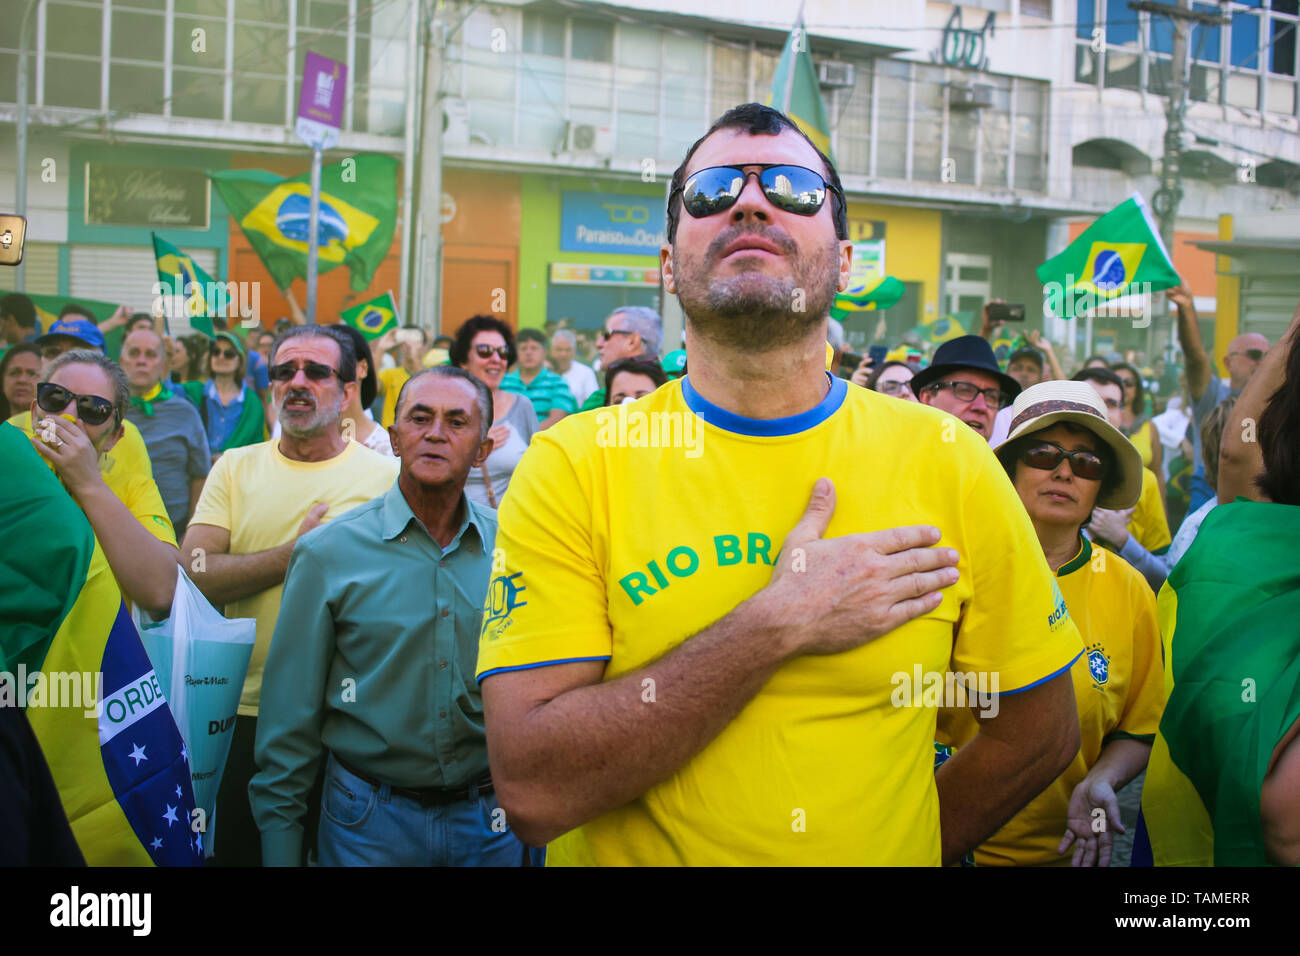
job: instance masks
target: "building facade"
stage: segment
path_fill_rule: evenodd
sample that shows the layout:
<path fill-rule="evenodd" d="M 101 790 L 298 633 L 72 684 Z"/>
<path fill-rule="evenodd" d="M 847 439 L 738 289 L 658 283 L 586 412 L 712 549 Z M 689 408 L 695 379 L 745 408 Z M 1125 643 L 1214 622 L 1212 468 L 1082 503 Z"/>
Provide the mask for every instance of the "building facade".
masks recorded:
<path fill-rule="evenodd" d="M 309 156 L 291 133 L 303 58 L 310 49 L 349 65 L 341 144 L 325 162 L 365 149 L 402 158 L 402 221 L 389 256 L 366 293 L 351 292 L 343 269 L 321 277 L 321 316 L 391 287 L 406 315 L 448 330 L 474 312 L 496 312 L 525 327 L 564 317 L 592 329 L 618 304 L 663 306 L 657 275 L 667 182 L 690 144 L 730 105 L 764 98 L 798 6 L 786 0 L 750 0 L 742 13 L 683 0 L 446 2 L 428 34 L 415 0 L 33 0 L 28 163 L 28 290 L 122 300 L 135 306 L 154 279 L 147 234 L 155 228 L 218 277 L 263 283 L 262 319 L 271 322 L 287 307 L 201 172 L 239 166 L 303 173 Z M 1158 351 L 1169 341 L 1167 320 L 1118 326 L 1042 318 L 1035 267 L 1133 191 L 1150 199 L 1159 183 L 1172 46 L 1168 19 L 1130 10 L 1122 0 L 981 0 L 960 4 L 906 0 L 806 1 L 804 19 L 831 129 L 831 149 L 846 189 L 854 248 L 908 290 L 897 307 L 848 322 L 853 345 L 976 327 L 980 306 L 992 297 L 1027 303 L 1030 322 L 1079 353 L 1101 344 Z M 1221 310 L 1225 288 L 1248 296 L 1251 270 L 1224 285 L 1228 254 L 1201 244 L 1225 242 L 1220 217 L 1280 217 L 1275 233 L 1297 217 L 1300 162 L 1296 60 L 1297 0 L 1247 0 L 1194 7 L 1226 15 L 1226 24 L 1193 26 L 1182 198 L 1172 254 L 1216 340 L 1236 326 L 1276 332 L 1289 285 Z M 442 303 L 410 301 L 405 264 L 425 237 L 406 235 L 410 204 L 421 201 L 412 166 L 423 122 L 441 122 Z M 0 27 L 0 127 L 10 131 L 16 116 L 17 24 Z M 13 138 L 0 142 L 0 196 L 12 190 Z M 143 199 L 104 210 L 102 199 L 132 190 Z"/>

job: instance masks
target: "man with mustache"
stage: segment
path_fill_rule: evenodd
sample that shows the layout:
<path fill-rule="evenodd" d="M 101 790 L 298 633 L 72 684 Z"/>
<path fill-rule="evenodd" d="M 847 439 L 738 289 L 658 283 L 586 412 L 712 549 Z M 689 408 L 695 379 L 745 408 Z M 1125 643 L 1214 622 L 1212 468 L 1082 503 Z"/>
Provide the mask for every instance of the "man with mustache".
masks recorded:
<path fill-rule="evenodd" d="M 1000 827 L 1069 765 L 1080 743 L 1069 667 L 1084 649 L 1014 490 L 982 437 L 938 410 L 853 387 L 825 371 L 829 306 L 851 277 L 846 202 L 833 165 L 784 114 L 755 103 L 729 110 L 691 149 L 673 177 L 661 263 L 666 290 L 679 296 L 685 317 L 689 374 L 625 406 L 629 420 L 651 421 L 655 436 L 611 440 L 595 416 L 573 415 L 535 437 L 499 513 L 498 564 L 488 594 L 478 662 L 493 783 L 512 829 L 529 845 L 548 844 L 548 865 L 750 865 L 937 864 L 955 861 Z M 937 698 L 912 684 L 952 671 L 997 696 L 981 702 L 975 738 L 934 772 Z"/>
<path fill-rule="evenodd" d="M 309 530 L 387 491 L 396 479 L 398 463 L 344 437 L 339 423 L 342 411 L 357 389 L 355 355 L 350 339 L 328 326 L 293 326 L 278 336 L 271 350 L 272 405 L 283 432 L 278 439 L 226 451 L 212 469 L 181 546 L 187 572 L 209 600 L 232 618 L 255 617 L 258 633 L 239 705 L 231 749 L 218 797 L 214 856 L 219 865 L 259 866 L 261 862 L 260 839 L 249 805 L 248 785 L 255 770 L 253 752 L 263 670 L 279 613 L 283 584 L 294 542 Z"/>

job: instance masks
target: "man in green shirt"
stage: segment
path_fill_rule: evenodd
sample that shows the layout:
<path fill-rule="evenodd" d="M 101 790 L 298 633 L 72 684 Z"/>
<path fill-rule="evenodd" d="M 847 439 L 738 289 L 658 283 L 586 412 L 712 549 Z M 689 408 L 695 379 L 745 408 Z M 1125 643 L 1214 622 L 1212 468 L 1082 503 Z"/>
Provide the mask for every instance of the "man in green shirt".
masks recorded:
<path fill-rule="evenodd" d="M 557 373 L 546 367 L 547 342 L 544 334 L 536 329 L 528 328 L 519 330 L 517 338 L 518 365 L 502 378 L 501 389 L 525 395 L 532 403 L 539 419 L 539 430 L 544 429 L 578 410 L 577 402 L 567 382 Z"/>
<path fill-rule="evenodd" d="M 489 776 L 481 697 L 474 678 L 479 630 L 491 572 L 497 526 L 495 513 L 472 503 L 463 493 L 466 476 L 490 454 L 491 393 L 461 369 L 440 365 L 420 372 L 405 382 L 389 434 L 402 468 L 392 490 L 302 537 L 292 551 L 279 616 L 264 674 L 256 748 L 257 773 L 250 785 L 251 806 L 261 833 L 264 865 L 300 865 L 308 794 L 322 758 L 327 760 L 317 845 L 321 865 L 522 865 L 540 865 L 542 851 L 527 850 L 509 830 Z"/>

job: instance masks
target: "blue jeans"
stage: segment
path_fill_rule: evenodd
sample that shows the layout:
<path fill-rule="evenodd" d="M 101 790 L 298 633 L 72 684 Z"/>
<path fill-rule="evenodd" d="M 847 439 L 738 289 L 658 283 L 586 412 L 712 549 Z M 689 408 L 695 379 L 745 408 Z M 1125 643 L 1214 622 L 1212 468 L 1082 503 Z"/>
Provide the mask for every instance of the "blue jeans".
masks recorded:
<path fill-rule="evenodd" d="M 423 806 L 414 800 L 392 793 L 388 784 L 377 787 L 349 772 L 330 752 L 325 777 L 318 834 L 318 859 L 321 866 L 544 866 L 545 850 L 525 847 L 509 829 L 494 793 L 478 794 L 475 798 L 441 806 Z"/>

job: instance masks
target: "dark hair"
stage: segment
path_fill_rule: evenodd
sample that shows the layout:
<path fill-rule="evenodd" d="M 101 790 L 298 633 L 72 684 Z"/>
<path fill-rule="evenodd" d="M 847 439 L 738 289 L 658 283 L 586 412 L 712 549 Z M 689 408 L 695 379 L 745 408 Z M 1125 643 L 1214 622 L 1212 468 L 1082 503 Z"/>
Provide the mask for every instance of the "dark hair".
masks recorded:
<path fill-rule="evenodd" d="M 909 363 L 899 360 L 888 360 L 872 371 L 869 375 L 866 386 L 869 390 L 876 391 L 876 386 L 880 377 L 884 371 L 892 367 L 905 367 L 915 375 L 915 371 Z"/>
<path fill-rule="evenodd" d="M 537 342 L 546 348 L 548 344 L 546 334 L 540 330 L 533 328 L 524 328 L 519 331 L 516 338 L 518 344 L 527 341 Z"/>
<path fill-rule="evenodd" d="M 444 334 L 441 334 L 435 338 L 432 344 L 432 348 L 447 348 L 449 349 L 453 342 L 452 337 Z"/>
<path fill-rule="evenodd" d="M 351 341 L 356 362 L 365 361 L 367 365 L 367 375 L 359 381 L 359 395 L 362 409 L 369 408 L 376 398 L 378 374 L 368 341 L 360 331 L 344 323 L 337 323 L 328 327 L 346 336 Z"/>
<path fill-rule="evenodd" d="M 207 355 L 212 340 L 203 333 L 194 332 L 179 337 L 179 341 L 184 345 L 187 355 L 187 365 L 185 370 L 182 374 L 182 381 L 191 381 L 202 380 L 206 378 L 204 361 Z"/>
<path fill-rule="evenodd" d="M 671 181 L 667 214 L 667 240 L 674 243 L 678 217 L 674 209 L 686 177 L 686 170 L 694 154 L 705 140 L 718 131 L 724 129 L 743 129 L 750 135 L 778 135 L 787 130 L 791 130 L 806 141 L 815 151 L 825 168 L 830 189 L 831 212 L 837 239 L 848 239 L 847 215 L 845 206 L 841 201 L 842 185 L 834 164 L 788 116 L 768 106 L 752 102 L 728 109 L 688 150 L 681 164 L 675 171 Z"/>
<path fill-rule="evenodd" d="M 1104 355 L 1094 353 L 1086 358 L 1083 362 L 1082 367 L 1086 368 L 1090 363 L 1095 361 L 1102 363 L 1102 367 L 1109 369 L 1110 367 L 1110 363 Z"/>
<path fill-rule="evenodd" d="M 323 325 L 303 325 L 292 327 L 280 333 L 276 338 L 272 346 L 270 364 L 274 365 L 277 351 L 287 340 L 303 337 L 320 337 L 332 339 L 338 346 L 340 353 L 338 372 L 340 380 L 344 383 L 354 382 L 356 378 L 356 354 L 352 345 L 352 340 L 339 330 L 337 326 Z"/>
<path fill-rule="evenodd" d="M 3 393 L 3 381 L 10 364 L 15 357 L 22 354 L 34 354 L 39 361 L 42 351 L 32 342 L 23 342 L 8 348 L 0 358 L 0 422 L 24 410 L 22 409 L 11 409 L 7 399 Z"/>
<path fill-rule="evenodd" d="M 450 364 L 463 369 L 468 363 L 471 345 L 475 336 L 482 331 L 492 331 L 501 334 L 508 350 L 507 364 L 512 367 L 517 359 L 517 353 L 514 334 L 509 325 L 501 320 L 491 316 L 479 314 L 468 319 L 456 330 L 449 352 Z"/>
<path fill-rule="evenodd" d="M 1300 345 L 1293 343 L 1286 360 L 1283 383 L 1270 398 L 1259 420 L 1258 437 L 1264 463 L 1264 473 L 1256 479 L 1256 486 L 1274 503 L 1300 505 Z"/>
<path fill-rule="evenodd" d="M 1037 349 L 1031 346 L 1022 346 L 1009 354 L 1007 360 L 1007 368 L 1014 361 L 1021 359 L 1028 359 L 1035 362 L 1038 366 L 1040 371 L 1045 370 L 1046 366 L 1043 354 Z"/>
<path fill-rule="evenodd" d="M 236 367 L 234 373 L 234 383 L 242 388 L 246 378 L 248 365 L 246 344 L 236 347 Z M 214 378 L 211 368 L 211 349 L 218 344 L 229 344 L 229 337 L 235 334 L 227 331 L 218 338 L 214 338 L 208 342 L 207 346 L 209 358 L 208 369 L 208 378 Z"/>
<path fill-rule="evenodd" d="M 1042 442 L 1038 435 L 1059 425 L 1064 427 L 1071 434 L 1089 433 L 1096 439 L 1096 453 L 1103 463 L 1104 473 L 1096 499 L 1100 499 L 1115 489 L 1120 482 L 1120 475 L 1118 471 L 1118 460 L 1112 448 L 1093 430 L 1076 422 L 1066 420 L 1055 422 L 1032 433 L 1020 437 L 1014 441 L 1005 443 L 997 450 L 996 456 L 1014 485 L 1020 456 L 1026 449 Z"/>
<path fill-rule="evenodd" d="M 34 328 L 36 321 L 36 312 L 34 304 L 30 298 L 22 293 L 14 292 L 0 297 L 0 315 L 12 317 L 21 328 Z"/>
<path fill-rule="evenodd" d="M 150 313 L 144 312 L 135 312 L 128 320 L 124 327 L 125 333 L 129 334 L 138 324 L 147 323 L 150 330 L 155 330 L 155 322 L 154 318 Z"/>
<path fill-rule="evenodd" d="M 406 380 L 399 392 L 395 407 L 394 422 L 400 416 L 404 403 L 404 397 L 407 390 L 412 384 L 424 377 L 432 376 L 467 381 L 473 386 L 481 418 L 481 430 L 480 441 L 486 440 L 494 420 L 494 408 L 491 391 L 485 383 L 463 369 L 454 366 L 440 365 L 423 369 Z"/>
<path fill-rule="evenodd" d="M 669 380 L 659 361 L 638 357 L 629 357 L 613 362 L 605 372 L 605 405 L 610 406 L 613 393 L 612 384 L 617 375 L 624 372 L 643 375 L 651 378 L 657 388 L 665 384 Z"/>
<path fill-rule="evenodd" d="M 1136 383 L 1135 392 L 1131 402 L 1125 403 L 1125 409 L 1139 415 L 1144 412 L 1144 386 L 1141 373 L 1131 364 L 1126 362 L 1117 362 L 1110 365 L 1111 370 L 1117 373 L 1122 369 L 1132 374 Z"/>
<path fill-rule="evenodd" d="M 1123 384 L 1116 373 L 1107 367 L 1094 367 L 1092 368 L 1082 368 L 1071 377 L 1071 381 L 1084 382 L 1094 382 L 1101 384 L 1113 385 L 1119 388 L 1123 395 Z"/>
<path fill-rule="evenodd" d="M 1230 395 L 1222 401 L 1204 418 L 1200 431 L 1205 480 L 1216 492 L 1218 487 L 1218 475 L 1222 434 L 1229 423 L 1231 414 L 1237 402 L 1237 396 Z"/>
<path fill-rule="evenodd" d="M 69 315 L 75 315 L 94 321 L 93 313 L 88 309 L 74 302 L 68 302 L 61 310 L 58 317 L 60 320 Z"/>

